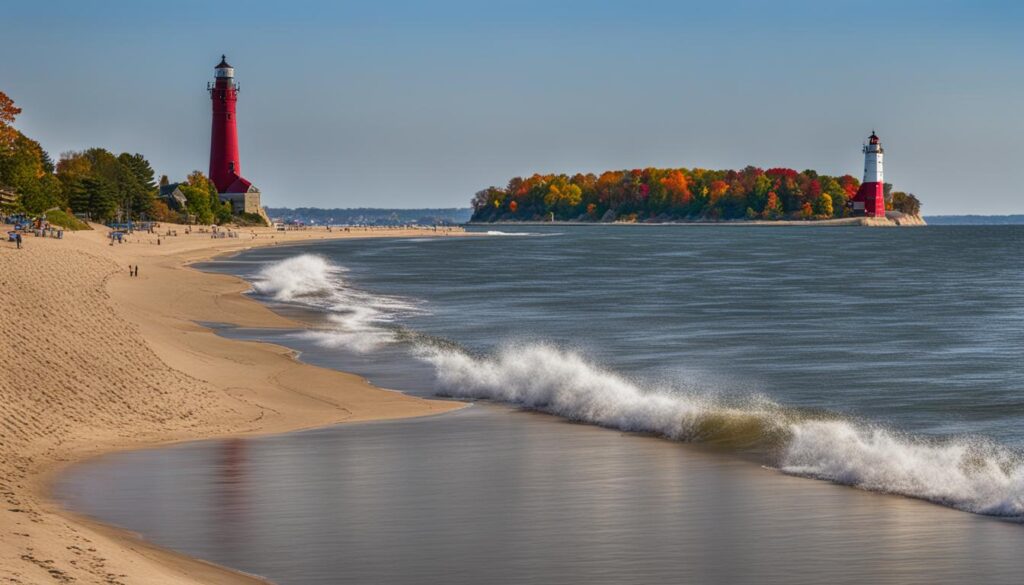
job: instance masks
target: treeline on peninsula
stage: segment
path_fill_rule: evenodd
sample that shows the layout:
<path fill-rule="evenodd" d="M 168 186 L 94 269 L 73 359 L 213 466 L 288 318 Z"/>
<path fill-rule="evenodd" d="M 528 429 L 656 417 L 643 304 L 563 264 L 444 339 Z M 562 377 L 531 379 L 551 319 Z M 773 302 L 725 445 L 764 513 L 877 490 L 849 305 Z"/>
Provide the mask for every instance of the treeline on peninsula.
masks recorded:
<path fill-rule="evenodd" d="M 60 210 L 101 222 L 134 219 L 181 222 L 192 220 L 199 223 L 222 223 L 239 220 L 232 216 L 230 204 L 221 201 L 215 188 L 200 171 L 192 172 L 182 187 L 187 202 L 181 209 L 172 209 L 166 200 L 160 198 L 153 167 L 142 154 L 123 153 L 117 154 L 98 147 L 66 152 L 55 162 L 38 142 L 28 137 L 13 126 L 21 110 L 4 92 L 0 91 L 0 190 L 17 195 L 14 200 L 0 199 L 0 212 L 22 212 L 37 216 Z M 167 181 L 163 176 L 161 185 Z"/>
<path fill-rule="evenodd" d="M 812 170 L 798 171 L 784 168 L 763 169 L 749 166 L 741 170 L 716 170 L 673 168 L 651 168 L 605 172 L 601 174 L 554 174 L 512 178 L 505 187 L 493 187 L 477 192 L 472 202 L 473 211 L 472 222 L 565 220 L 572 221 L 662 221 L 759 219 L 768 220 L 799 219 L 808 220 L 846 217 L 853 213 L 848 204 L 858 191 L 861 181 L 850 175 L 837 177 L 820 174 Z M 892 190 L 892 185 L 887 183 L 885 187 L 886 209 L 917 215 L 920 211 L 920 203 L 914 195 Z"/>

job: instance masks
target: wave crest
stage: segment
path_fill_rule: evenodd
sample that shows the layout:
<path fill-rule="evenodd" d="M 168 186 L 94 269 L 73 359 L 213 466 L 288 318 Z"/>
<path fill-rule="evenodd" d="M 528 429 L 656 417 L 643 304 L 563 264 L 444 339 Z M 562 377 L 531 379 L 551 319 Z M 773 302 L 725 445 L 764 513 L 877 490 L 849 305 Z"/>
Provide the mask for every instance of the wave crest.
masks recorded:
<path fill-rule="evenodd" d="M 294 301 L 304 297 L 325 296 L 341 284 L 340 279 L 342 268 L 329 262 L 325 257 L 311 254 L 304 254 L 267 265 L 259 272 L 254 281 L 254 289 L 279 301 Z"/>
<path fill-rule="evenodd" d="M 342 277 L 346 270 L 321 256 L 312 254 L 304 254 L 269 264 L 261 270 L 254 281 L 255 290 L 278 301 L 299 303 L 327 311 L 329 328 L 305 332 L 301 335 L 327 348 L 344 348 L 360 353 L 367 353 L 396 340 L 396 331 L 390 325 L 399 315 L 423 312 L 416 303 L 392 296 L 376 295 L 354 289 L 347 284 Z"/>
<path fill-rule="evenodd" d="M 594 365 L 576 353 L 542 343 L 503 346 L 492 357 L 474 357 L 460 350 L 430 348 L 421 350 L 419 356 L 434 365 L 440 391 L 443 395 L 460 398 L 497 400 L 557 415 L 570 420 L 589 423 L 629 432 L 649 433 L 675 440 L 713 443 L 736 448 L 761 450 L 779 443 L 790 421 L 819 415 L 794 409 L 785 409 L 764 397 L 753 396 L 736 405 L 709 396 L 666 387 L 646 388 L 633 381 Z"/>
<path fill-rule="evenodd" d="M 872 491 L 897 494 L 928 500 L 970 512 L 1001 516 L 1024 516 L 1024 467 L 1018 454 L 1005 447 L 980 439 L 961 438 L 944 441 L 932 441 L 900 434 L 883 428 L 859 425 L 837 420 L 809 422 L 793 426 L 783 454 L 781 469 L 786 473 L 828 480 Z"/>
<path fill-rule="evenodd" d="M 1024 467 L 1019 455 L 1009 449 L 983 440 L 963 438 L 945 441 L 931 441 L 827 414 L 786 408 L 764 398 L 751 398 L 745 404 L 733 405 L 707 397 L 665 388 L 647 388 L 594 365 L 578 355 L 546 344 L 507 345 L 490 357 L 476 357 L 451 349 L 421 350 L 421 357 L 434 365 L 441 392 L 447 396 L 501 401 L 579 421 L 630 432 L 650 433 L 674 440 L 712 443 L 733 449 L 765 453 L 780 470 L 790 474 L 827 480 L 868 490 L 924 499 L 974 513 L 1004 516 L 1024 516 Z"/>

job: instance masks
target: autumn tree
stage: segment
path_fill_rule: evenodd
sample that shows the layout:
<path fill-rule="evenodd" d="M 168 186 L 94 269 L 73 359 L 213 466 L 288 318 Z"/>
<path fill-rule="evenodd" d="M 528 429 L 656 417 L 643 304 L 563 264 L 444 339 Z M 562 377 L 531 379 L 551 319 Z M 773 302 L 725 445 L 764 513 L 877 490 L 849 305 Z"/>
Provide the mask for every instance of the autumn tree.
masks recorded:
<path fill-rule="evenodd" d="M 718 219 L 721 215 L 723 199 L 729 189 L 729 184 L 721 179 L 717 179 L 710 182 L 707 188 L 707 198 L 703 211 L 704 215 Z"/>
<path fill-rule="evenodd" d="M 570 213 L 582 202 L 582 191 L 579 186 L 571 183 L 563 176 L 558 176 L 548 186 L 548 192 L 544 198 L 544 204 L 547 209 L 555 212 L 560 216 Z"/>
<path fill-rule="evenodd" d="M 181 187 L 187 199 L 187 207 L 191 213 L 195 215 L 199 223 L 215 223 L 222 224 L 230 222 L 232 218 L 230 202 L 221 201 L 216 187 L 211 180 L 199 170 L 195 170 L 187 176 L 188 189 Z M 205 192 L 205 198 L 200 194 Z"/>
<path fill-rule="evenodd" d="M 856 194 L 860 186 L 860 181 L 851 175 L 844 175 L 839 180 L 839 182 L 847 197 L 847 198 L 852 199 Z"/>
<path fill-rule="evenodd" d="M 160 199 L 156 199 L 151 206 L 151 218 L 156 221 L 163 222 L 179 222 L 182 218 L 180 214 L 170 209 L 166 202 Z"/>
<path fill-rule="evenodd" d="M 848 199 L 846 191 L 835 177 L 823 177 L 821 183 L 823 193 L 827 194 L 831 197 L 833 211 L 832 215 L 842 215 L 845 211 L 847 205 Z"/>
<path fill-rule="evenodd" d="M 213 224 L 215 219 L 214 212 L 211 206 L 209 191 L 201 187 L 190 184 L 180 186 L 179 188 L 186 198 L 186 207 L 189 213 L 196 217 L 196 222 L 200 224 Z"/>
<path fill-rule="evenodd" d="M 661 179 L 661 183 L 664 187 L 668 196 L 668 200 L 670 207 L 683 207 L 689 205 L 692 200 L 692 195 L 689 188 L 689 183 L 685 174 L 679 170 L 674 170 L 669 172 L 665 178 Z"/>
<path fill-rule="evenodd" d="M 816 200 L 814 206 L 814 211 L 817 215 L 828 218 L 833 216 L 834 212 L 832 198 L 828 193 L 822 193 Z"/>
<path fill-rule="evenodd" d="M 0 92 L 0 187 L 11 189 L 19 196 L 16 205 L 31 213 L 40 213 L 54 207 L 61 207 L 64 203 L 64 190 L 52 175 L 53 167 L 52 160 L 38 142 L 29 138 L 17 130 L 13 125 L 16 118 L 21 111 L 5 93 Z"/>
<path fill-rule="evenodd" d="M 15 130 L 15 140 L 0 153 L 0 186 L 12 189 L 18 194 L 21 207 L 31 213 L 41 213 L 53 207 L 60 207 L 64 205 L 64 190 L 58 180 L 47 170 L 50 165 L 49 158 L 39 144 Z"/>
<path fill-rule="evenodd" d="M 894 191 L 892 194 L 892 206 L 893 210 L 912 215 L 916 215 L 920 214 L 921 203 L 916 196 L 900 191 Z"/>
<path fill-rule="evenodd" d="M 0 152 L 6 151 L 13 146 L 18 134 L 17 130 L 12 126 L 16 118 L 21 112 L 21 108 L 15 106 L 14 101 L 5 93 L 0 90 Z"/>
<path fill-rule="evenodd" d="M 500 208 L 506 196 L 505 192 L 495 187 L 490 188 L 478 191 L 474 196 L 471 204 L 473 208 L 487 213 L 486 217 L 479 218 L 479 220 L 495 220 L 495 214 Z"/>
<path fill-rule="evenodd" d="M 764 209 L 770 191 L 772 187 L 772 182 L 765 174 L 761 173 L 754 179 L 749 200 L 749 206 L 753 209 Z"/>
<path fill-rule="evenodd" d="M 772 220 L 779 219 L 783 216 L 784 212 L 782 205 L 776 193 L 773 191 L 768 194 L 762 214 L 762 218 Z"/>
<path fill-rule="evenodd" d="M 212 191 L 216 193 L 216 189 L 210 179 L 200 170 L 194 170 L 187 176 L 186 181 L 190 186 L 200 188 L 208 192 Z"/>
<path fill-rule="evenodd" d="M 623 172 L 617 171 L 607 171 L 599 175 L 596 186 L 596 192 L 598 201 L 608 208 L 616 208 L 623 200 L 622 194 L 623 190 Z"/>

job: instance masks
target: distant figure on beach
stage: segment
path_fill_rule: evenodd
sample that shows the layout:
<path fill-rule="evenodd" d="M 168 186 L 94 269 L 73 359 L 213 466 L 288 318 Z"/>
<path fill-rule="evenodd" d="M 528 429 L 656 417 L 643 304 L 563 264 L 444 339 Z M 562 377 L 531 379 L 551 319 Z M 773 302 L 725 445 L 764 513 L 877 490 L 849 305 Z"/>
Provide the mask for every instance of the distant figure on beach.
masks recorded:
<path fill-rule="evenodd" d="M 16 234 L 15 235 L 15 240 L 17 249 L 21 249 L 22 247 L 22 234 L 18 233 Z"/>

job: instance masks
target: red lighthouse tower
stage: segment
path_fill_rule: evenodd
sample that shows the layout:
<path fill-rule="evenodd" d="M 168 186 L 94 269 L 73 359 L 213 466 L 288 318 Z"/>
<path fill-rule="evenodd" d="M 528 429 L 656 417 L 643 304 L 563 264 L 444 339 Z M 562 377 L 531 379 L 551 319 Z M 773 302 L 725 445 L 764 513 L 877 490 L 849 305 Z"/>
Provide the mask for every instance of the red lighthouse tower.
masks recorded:
<path fill-rule="evenodd" d="M 873 130 L 868 142 L 863 148 L 865 159 L 864 179 L 857 193 L 851 202 L 855 214 L 863 214 L 869 217 L 885 218 L 883 163 L 884 150 L 878 137 Z"/>
<path fill-rule="evenodd" d="M 235 193 L 247 193 L 252 184 L 241 176 L 237 131 L 236 106 L 239 90 L 234 80 L 234 70 L 226 61 L 226 57 L 222 55 L 222 59 L 215 69 L 215 82 L 207 85 L 212 104 L 212 126 L 210 155 L 209 176 L 220 194 Z"/>

